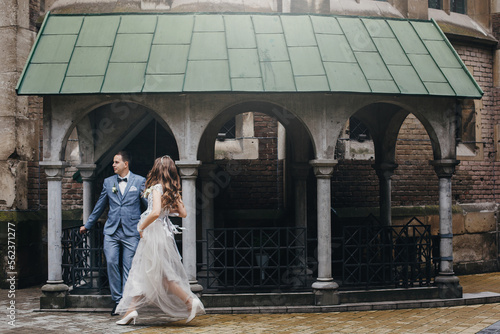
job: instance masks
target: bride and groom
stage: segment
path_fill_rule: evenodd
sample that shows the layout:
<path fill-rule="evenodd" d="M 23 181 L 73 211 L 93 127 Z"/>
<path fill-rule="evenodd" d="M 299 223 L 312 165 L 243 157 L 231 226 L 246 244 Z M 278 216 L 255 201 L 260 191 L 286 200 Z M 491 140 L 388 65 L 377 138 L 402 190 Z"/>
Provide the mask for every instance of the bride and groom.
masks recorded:
<path fill-rule="evenodd" d="M 196 295 L 191 292 L 188 279 L 175 243 L 174 234 L 179 233 L 168 217 L 173 216 L 185 217 L 187 213 L 180 194 L 180 181 L 175 163 L 168 155 L 156 159 L 153 166 L 146 179 L 129 171 L 130 157 L 127 152 L 121 151 L 114 156 L 113 169 L 116 175 L 106 178 L 103 184 L 103 189 L 92 213 L 85 224 L 80 229 L 81 234 L 92 228 L 105 209 L 109 206 L 108 218 L 104 226 L 104 253 L 106 257 L 108 276 L 112 300 L 116 303 L 110 315 L 125 314 L 116 324 L 126 325 L 136 320 L 140 308 L 149 305 L 155 305 L 171 318 L 192 320 L 195 316 L 205 313 L 204 307 Z M 148 205 L 146 211 L 141 214 L 141 202 Z"/>

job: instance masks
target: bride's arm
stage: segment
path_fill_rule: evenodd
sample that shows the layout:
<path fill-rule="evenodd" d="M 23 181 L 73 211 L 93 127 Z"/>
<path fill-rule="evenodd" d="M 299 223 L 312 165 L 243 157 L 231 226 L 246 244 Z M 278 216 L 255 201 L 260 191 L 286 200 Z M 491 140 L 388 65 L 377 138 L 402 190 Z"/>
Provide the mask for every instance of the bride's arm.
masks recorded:
<path fill-rule="evenodd" d="M 154 189 L 152 190 L 153 198 L 153 203 L 151 212 L 150 212 L 142 222 L 139 227 L 139 231 L 141 232 L 141 237 L 142 235 L 142 231 L 158 218 L 161 212 L 161 196 L 160 192 Z"/>
<path fill-rule="evenodd" d="M 178 217 L 184 218 L 187 216 L 187 212 L 181 198 L 179 198 L 179 199 L 169 212 L 170 214 L 174 214 L 177 213 L 178 215 Z"/>

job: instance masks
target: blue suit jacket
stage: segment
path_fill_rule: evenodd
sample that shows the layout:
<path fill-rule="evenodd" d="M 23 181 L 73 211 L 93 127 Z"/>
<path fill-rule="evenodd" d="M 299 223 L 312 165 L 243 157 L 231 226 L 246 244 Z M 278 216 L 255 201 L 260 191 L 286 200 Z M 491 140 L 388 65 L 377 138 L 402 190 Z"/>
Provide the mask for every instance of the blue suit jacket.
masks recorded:
<path fill-rule="evenodd" d="M 144 200 L 141 195 L 143 193 L 145 185 L 145 178 L 139 175 L 133 174 L 131 171 L 129 177 L 123 196 L 121 193 L 118 184 L 118 176 L 114 175 L 105 179 L 102 191 L 93 211 L 85 224 L 85 229 L 91 229 L 97 221 L 104 211 L 109 202 L 109 207 L 108 218 L 104 226 L 104 235 L 112 235 L 121 223 L 125 235 L 130 237 L 135 236 L 139 237 L 139 233 L 137 230 L 137 223 L 139 222 L 141 213 L 141 201 Z"/>

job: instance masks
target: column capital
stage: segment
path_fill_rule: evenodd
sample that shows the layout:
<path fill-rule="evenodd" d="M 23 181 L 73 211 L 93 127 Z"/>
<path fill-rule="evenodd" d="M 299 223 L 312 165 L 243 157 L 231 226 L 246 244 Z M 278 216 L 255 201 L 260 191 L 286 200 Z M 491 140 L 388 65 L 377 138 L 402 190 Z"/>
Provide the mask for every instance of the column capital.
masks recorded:
<path fill-rule="evenodd" d="M 42 168 L 43 167 L 48 180 L 55 181 L 62 180 L 64 173 L 65 168 L 69 166 L 68 162 L 62 161 L 40 161 L 39 164 Z"/>
<path fill-rule="evenodd" d="M 444 159 L 440 160 L 432 160 L 428 162 L 434 167 L 435 171 L 439 178 L 451 178 L 455 171 L 455 166 L 459 164 L 461 162 L 460 161 L 453 159 Z"/>
<path fill-rule="evenodd" d="M 399 168 L 398 167 L 398 164 L 392 163 L 376 163 L 372 165 L 372 167 L 376 172 L 379 177 L 387 178 L 387 179 L 391 177 L 394 173 L 395 169 Z"/>
<path fill-rule="evenodd" d="M 86 181 L 90 181 L 94 179 L 94 173 L 97 167 L 95 164 L 81 164 L 76 166 L 76 167 L 80 172 L 81 177 L 82 175 L 82 180 Z"/>
<path fill-rule="evenodd" d="M 333 159 L 316 159 L 309 161 L 310 165 L 314 167 L 314 172 L 317 178 L 329 178 L 332 176 L 334 168 L 337 165 L 338 161 Z"/>
<path fill-rule="evenodd" d="M 200 161 L 179 160 L 175 162 L 179 170 L 180 177 L 184 179 L 195 178 L 198 176 L 198 170 L 201 165 L 202 165 L 201 161 Z"/>

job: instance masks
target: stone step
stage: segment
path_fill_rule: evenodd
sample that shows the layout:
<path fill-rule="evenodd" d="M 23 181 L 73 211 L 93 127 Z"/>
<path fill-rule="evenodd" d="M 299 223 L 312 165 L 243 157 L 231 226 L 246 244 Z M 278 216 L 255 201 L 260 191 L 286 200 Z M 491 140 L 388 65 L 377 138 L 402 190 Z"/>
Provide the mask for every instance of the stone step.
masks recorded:
<path fill-rule="evenodd" d="M 308 292 L 240 293 L 204 293 L 201 298 L 204 305 L 208 308 L 240 307 L 310 306 L 314 306 L 316 303 L 314 292 Z M 340 304 L 371 303 L 390 301 L 421 300 L 439 299 L 439 290 L 435 287 L 416 287 L 418 288 L 404 289 L 405 288 L 396 289 L 364 290 L 354 291 L 340 291 L 338 294 Z M 68 294 L 66 301 L 66 307 L 71 308 L 110 308 L 114 305 L 109 295 L 76 295 Z"/>
<path fill-rule="evenodd" d="M 213 293 L 213 294 L 208 293 L 202 295 L 201 300 L 207 308 L 218 307 L 235 307 L 276 306 L 290 306 L 315 305 L 315 297 L 313 292 L 291 292 L 281 293 L 277 292 L 275 293 L 246 293 L 224 294 Z"/>

